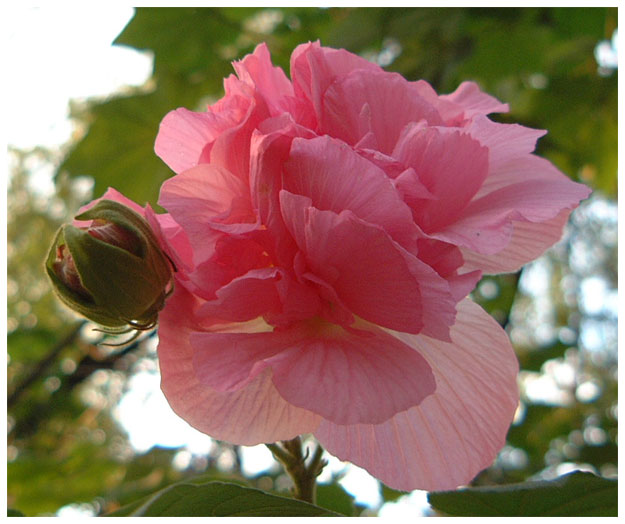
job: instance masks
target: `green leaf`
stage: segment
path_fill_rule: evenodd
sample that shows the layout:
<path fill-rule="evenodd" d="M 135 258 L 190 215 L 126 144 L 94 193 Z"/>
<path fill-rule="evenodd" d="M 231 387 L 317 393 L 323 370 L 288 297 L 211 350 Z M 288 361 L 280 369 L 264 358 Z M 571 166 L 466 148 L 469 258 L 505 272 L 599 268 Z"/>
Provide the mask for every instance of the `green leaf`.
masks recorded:
<path fill-rule="evenodd" d="M 209 482 L 198 484 L 183 482 L 168 487 L 138 502 L 133 503 L 106 516 L 244 516 L 248 517 L 257 516 L 339 516 L 338 514 L 305 502 L 269 494 L 259 490 L 228 483 L 216 482 Z"/>
<path fill-rule="evenodd" d="M 8 508 L 7 511 L 7 517 L 25 517 L 25 515 L 19 511 L 17 510 Z"/>
<path fill-rule="evenodd" d="M 332 484 L 318 484 L 316 490 L 316 501 L 317 505 L 332 511 L 348 516 L 354 516 L 355 512 L 354 497 L 343 489 L 339 484 L 334 483 Z"/>
<path fill-rule="evenodd" d="M 456 491 L 432 493 L 428 494 L 428 501 L 437 510 L 450 515 L 459 516 L 617 516 L 618 498 L 617 480 L 606 479 L 589 473 L 577 471 L 550 481 L 538 481 L 502 486 L 469 488 Z"/>

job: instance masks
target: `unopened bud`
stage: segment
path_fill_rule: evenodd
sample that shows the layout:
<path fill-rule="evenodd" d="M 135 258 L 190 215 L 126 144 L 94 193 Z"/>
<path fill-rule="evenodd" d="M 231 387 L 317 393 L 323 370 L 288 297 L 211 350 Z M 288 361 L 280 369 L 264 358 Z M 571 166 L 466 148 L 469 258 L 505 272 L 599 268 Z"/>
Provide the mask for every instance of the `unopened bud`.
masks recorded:
<path fill-rule="evenodd" d="M 147 222 L 140 215 L 118 202 L 102 199 L 93 207 L 75 219 L 92 221 L 88 227 L 64 226 L 58 232 L 47 259 L 46 270 L 56 292 L 64 303 L 87 318 L 105 327 L 117 330 L 124 328 L 149 329 L 156 324 L 157 316 L 173 286 L 173 266 L 161 249 L 155 236 Z"/>

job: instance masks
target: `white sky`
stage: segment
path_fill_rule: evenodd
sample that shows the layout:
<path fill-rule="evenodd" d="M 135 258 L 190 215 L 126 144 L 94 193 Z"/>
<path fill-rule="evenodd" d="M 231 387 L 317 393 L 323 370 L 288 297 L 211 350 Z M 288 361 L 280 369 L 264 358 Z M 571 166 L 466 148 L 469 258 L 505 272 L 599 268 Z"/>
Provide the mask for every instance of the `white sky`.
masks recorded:
<path fill-rule="evenodd" d="M 15 5 L 5 10 L 6 38 L 6 49 L 19 51 L 6 53 L 9 82 L 5 86 L 6 91 L 5 121 L 8 125 L 7 139 L 9 144 L 23 149 L 38 145 L 53 147 L 68 141 L 72 130 L 71 123 L 67 120 L 69 99 L 78 99 L 98 95 L 103 97 L 123 85 L 141 85 L 151 72 L 151 58 L 128 48 L 110 46 L 133 14 L 132 7 L 116 5 L 97 5 L 87 4 L 74 6 L 19 7 Z"/>

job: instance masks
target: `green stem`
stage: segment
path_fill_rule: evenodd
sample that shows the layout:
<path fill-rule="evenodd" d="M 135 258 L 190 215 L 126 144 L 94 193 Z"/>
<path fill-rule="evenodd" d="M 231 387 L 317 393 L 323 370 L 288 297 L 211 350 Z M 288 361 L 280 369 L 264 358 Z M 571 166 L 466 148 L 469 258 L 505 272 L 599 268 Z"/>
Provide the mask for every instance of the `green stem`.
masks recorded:
<path fill-rule="evenodd" d="M 315 503 L 316 487 L 316 480 L 319 475 L 327 463 L 322 457 L 324 449 L 318 444 L 311 460 L 307 465 L 306 461 L 309 456 L 309 451 L 307 448 L 305 453 L 302 452 L 302 444 L 299 436 L 291 440 L 273 444 L 265 444 L 277 460 L 282 464 L 294 483 L 294 498 L 311 503 Z"/>

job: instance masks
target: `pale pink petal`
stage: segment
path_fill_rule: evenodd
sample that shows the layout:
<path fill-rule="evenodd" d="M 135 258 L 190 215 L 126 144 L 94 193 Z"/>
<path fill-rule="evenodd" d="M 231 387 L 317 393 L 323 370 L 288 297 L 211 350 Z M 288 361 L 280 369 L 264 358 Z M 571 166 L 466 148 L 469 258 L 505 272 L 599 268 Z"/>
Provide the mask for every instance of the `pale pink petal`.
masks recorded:
<path fill-rule="evenodd" d="M 391 237 L 407 248 L 413 244 L 418 234 L 410 211 L 391 182 L 382 170 L 356 153 L 351 148 L 341 141 L 325 136 L 310 140 L 294 139 L 291 148 L 289 158 L 284 164 L 284 181 L 283 186 L 287 191 L 309 197 L 314 207 L 339 213 L 344 210 L 350 210 L 362 220 L 381 226 Z"/>
<path fill-rule="evenodd" d="M 343 49 L 334 49 L 320 46 L 318 42 L 299 45 L 292 53 L 290 70 L 296 97 L 309 100 L 314 108 L 310 113 L 322 114 L 322 99 L 325 92 L 335 80 L 345 76 L 352 71 L 360 69 L 372 72 L 382 72 L 381 68 L 369 61 Z"/>
<path fill-rule="evenodd" d="M 193 256 L 193 252 L 187 236 L 183 229 L 173 218 L 170 214 L 156 214 L 148 203 L 145 210 L 145 217 L 158 239 L 160 244 L 175 265 L 177 271 L 192 271 L 194 267 Z"/>
<path fill-rule="evenodd" d="M 435 201 L 437 199 L 428 189 L 419 178 L 415 170 L 411 167 L 402 171 L 393 181 L 394 186 L 399 190 L 405 202 L 413 208 L 418 207 L 425 200 L 430 200 Z"/>
<path fill-rule="evenodd" d="M 473 289 L 482 276 L 482 272 L 478 270 L 471 271 L 467 268 L 462 266 L 465 264 L 462 252 L 457 246 L 436 240 L 431 239 L 420 239 L 418 242 L 418 255 L 420 259 L 434 269 L 438 274 L 446 279 L 449 285 L 451 293 L 456 301 L 459 301 L 466 297 Z M 463 274 L 458 274 L 459 268 L 462 268 Z"/>
<path fill-rule="evenodd" d="M 196 165 L 202 161 L 209 161 L 205 149 L 211 145 L 217 136 L 226 129 L 235 123 L 225 115 L 208 112 L 194 112 L 181 107 L 168 113 L 161 122 L 155 144 L 155 152 L 174 172 L 179 173 Z"/>
<path fill-rule="evenodd" d="M 420 181 L 435 198 L 415 199 L 408 191 L 407 185 L 402 189 L 411 197 L 410 204 L 417 222 L 425 232 L 432 233 L 440 230 L 458 218 L 482 185 L 488 174 L 488 150 L 469 135 L 453 129 L 430 127 L 415 125 L 406 127 L 395 149 L 393 155 L 415 171 Z"/>
<path fill-rule="evenodd" d="M 272 369 L 272 379 L 278 391 L 289 403 L 316 413 L 337 423 L 377 423 L 388 419 L 395 414 L 418 404 L 435 390 L 435 385 L 430 368 L 418 352 L 377 328 L 363 323 L 358 331 L 346 331 L 337 326 L 320 321 L 310 321 L 292 326 L 286 330 L 263 333 L 196 333 L 191 336 L 195 367 L 200 381 L 220 391 L 233 391 L 245 386 L 268 367 Z"/>
<path fill-rule="evenodd" d="M 518 393 L 516 379 L 518 368 L 516 357 L 505 332 L 492 317 L 466 298 L 459 306 L 458 318 L 452 329 L 452 343 L 447 343 L 420 335 L 394 334 L 398 339 L 414 348 L 427 360 L 433 371 L 436 382 L 436 391 L 417 406 L 396 415 L 382 424 L 339 425 L 325 420 L 314 434 L 330 453 L 364 468 L 387 485 L 398 490 L 449 490 L 470 482 L 477 473 L 490 465 L 505 442 L 508 429 L 518 404 Z"/>
<path fill-rule="evenodd" d="M 263 135 L 257 132 L 252 135 L 250 159 L 250 184 L 254 207 L 256 208 L 260 221 L 269 232 L 271 244 L 267 246 L 267 250 L 272 259 L 279 265 L 288 265 L 295 255 L 296 247 L 285 225 L 280 211 L 279 192 L 282 187 L 282 163 L 287 160 L 293 137 L 290 133 L 277 131 L 267 135 Z"/>
<path fill-rule="evenodd" d="M 255 103 L 250 106 L 250 111 L 244 120 L 235 126 L 228 129 L 219 135 L 214 142 L 210 154 L 210 161 L 212 165 L 219 166 L 227 169 L 246 183 L 249 179 L 250 147 L 250 139 L 253 132 L 267 115 L 262 113 L 267 108 L 256 110 L 256 104 Z"/>
<path fill-rule="evenodd" d="M 215 241 L 221 234 L 216 226 L 220 224 L 244 223 L 251 229 L 255 228 L 256 217 L 252 210 L 247 187 L 240 179 L 225 169 L 207 164 L 201 164 L 167 180 L 162 184 L 159 202 L 184 229 L 195 251 L 195 262 L 199 263 L 212 255 Z"/>
<path fill-rule="evenodd" d="M 495 98 L 481 91 L 479 87 L 475 82 L 467 81 L 461 83 L 457 89 L 451 94 L 439 96 L 442 100 L 452 102 L 460 106 L 464 109 L 464 117 L 468 119 L 475 115 L 479 114 L 500 113 L 509 111 L 509 106 L 500 102 Z"/>
<path fill-rule="evenodd" d="M 206 302 L 198 311 L 198 315 L 216 318 L 231 322 L 241 322 L 250 320 L 279 310 L 281 303 L 276 284 L 282 277 L 281 271 L 275 268 L 265 268 L 253 269 L 241 276 L 234 279 L 216 292 L 217 299 Z"/>
<path fill-rule="evenodd" d="M 388 154 L 392 152 L 404 126 L 409 123 L 424 120 L 431 125 L 440 125 L 443 121 L 434 107 L 421 97 L 417 89 L 398 74 L 393 73 L 356 70 L 345 77 L 334 82 L 324 94 L 322 112 L 319 118 L 321 132 L 343 140 L 351 145 L 355 145 L 370 131 L 377 142 L 376 149 L 383 153 Z"/>
<path fill-rule="evenodd" d="M 276 391 L 269 373 L 261 373 L 244 388 L 232 393 L 219 393 L 199 381 L 193 362 L 193 351 L 189 343 L 190 334 L 202 326 L 193 326 L 192 320 L 198 301 L 185 291 L 183 287 L 177 286 L 175 292 L 168 300 L 165 309 L 159 314 L 159 343 L 158 352 L 161 375 L 161 387 L 170 405 L 175 412 L 195 428 L 217 439 L 241 445 L 252 445 L 290 439 L 300 434 L 312 432 L 318 425 L 320 417 L 312 413 L 289 404 Z M 241 327 L 237 324 L 230 329 Z"/>
<path fill-rule="evenodd" d="M 243 60 L 233 62 L 233 66 L 239 78 L 243 81 L 252 86 L 263 98 L 269 107 L 272 114 L 279 114 L 288 107 L 288 103 L 284 97 L 293 97 L 293 87 L 281 68 L 273 66 L 268 48 L 265 43 L 261 43 L 256 48 L 252 54 L 247 55 Z"/>
<path fill-rule="evenodd" d="M 533 152 L 540 137 L 545 135 L 546 131 L 528 128 L 517 124 L 503 124 L 494 122 L 482 115 L 476 115 L 464 130 L 489 149 L 489 166 L 491 171 L 496 171 L 503 165 L 510 160 Z"/>
<path fill-rule="evenodd" d="M 317 276 L 332 286 L 345 305 L 354 313 L 371 322 L 395 329 L 416 333 L 426 327 L 437 332 L 439 336 L 445 337 L 455 315 L 454 304 L 447 282 L 428 266 L 394 242 L 384 230 L 361 220 L 350 211 L 344 211 L 339 214 L 311 207 L 309 198 L 293 194 L 283 190 L 280 194 L 282 212 L 286 225 L 303 253 L 311 273 Z"/>
<path fill-rule="evenodd" d="M 198 263 L 192 271 L 185 276 L 189 281 L 189 289 L 206 300 L 214 300 L 218 289 L 234 279 L 254 269 L 266 268 L 271 263 L 263 245 L 244 235 L 238 236 L 222 235 L 210 246 L 212 250 L 210 257 Z"/>
<path fill-rule="evenodd" d="M 319 414 L 326 419 L 342 424 L 382 422 L 397 413 L 418 404 L 435 390 L 435 385 L 430 368 L 418 352 L 372 326 L 363 326 L 364 332 L 356 333 L 343 331 L 337 327 L 326 333 L 310 333 L 308 338 L 269 359 L 273 372 L 273 381 L 281 395 L 291 403 Z"/>
<path fill-rule="evenodd" d="M 547 249 L 560 240 L 563 229 L 571 212 L 571 209 L 565 209 L 552 219 L 539 223 L 520 221 L 512 221 L 513 232 L 511 238 L 504 249 L 493 255 L 484 255 L 465 248 L 461 248 L 465 262 L 463 268 L 468 271 L 478 269 L 487 274 L 505 273 L 518 271 L 522 266 L 542 255 Z"/>
<path fill-rule="evenodd" d="M 493 191 L 477 196 L 463 212 L 462 216 L 454 223 L 438 232 L 433 236 L 484 254 L 494 254 L 505 248 L 511 236 L 513 220 L 536 222 L 544 222 L 555 217 L 564 209 L 571 209 L 577 206 L 580 201 L 589 195 L 591 189 L 581 184 L 575 183 L 561 173 L 545 159 L 530 154 L 509 162 L 496 173 L 491 175 L 485 184 Z M 501 184 L 502 179 L 506 181 L 506 185 Z M 491 177 L 493 181 L 489 184 Z"/>

